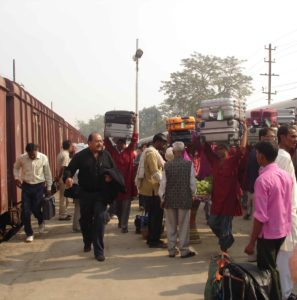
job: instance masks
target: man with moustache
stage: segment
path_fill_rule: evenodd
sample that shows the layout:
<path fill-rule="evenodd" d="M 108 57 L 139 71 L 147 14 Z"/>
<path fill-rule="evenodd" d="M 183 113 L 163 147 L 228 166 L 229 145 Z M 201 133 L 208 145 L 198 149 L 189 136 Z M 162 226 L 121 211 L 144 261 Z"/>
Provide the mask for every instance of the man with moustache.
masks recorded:
<path fill-rule="evenodd" d="M 64 172 L 64 179 L 66 187 L 69 188 L 73 185 L 73 177 L 77 170 L 79 170 L 78 177 L 78 183 L 80 187 L 79 198 L 81 218 L 80 222 L 84 245 L 84 252 L 91 252 L 91 245 L 93 242 L 94 254 L 97 261 L 105 261 L 104 250 L 104 244 L 105 214 L 107 202 L 106 197 L 113 187 L 110 183 L 111 183 L 113 179 L 106 171 L 114 168 L 115 165 L 109 153 L 103 149 L 103 140 L 100 134 L 95 131 L 88 136 L 88 147 L 75 155 Z"/>

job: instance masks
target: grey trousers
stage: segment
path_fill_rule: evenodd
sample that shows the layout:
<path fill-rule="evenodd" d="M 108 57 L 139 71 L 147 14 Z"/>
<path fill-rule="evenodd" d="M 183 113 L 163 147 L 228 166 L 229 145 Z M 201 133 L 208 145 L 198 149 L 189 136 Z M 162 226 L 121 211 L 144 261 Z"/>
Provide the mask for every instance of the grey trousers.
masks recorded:
<path fill-rule="evenodd" d="M 166 226 L 168 243 L 168 250 L 169 254 L 175 254 L 177 245 L 177 235 L 179 238 L 179 248 L 181 256 L 187 255 L 189 251 L 190 233 L 190 209 L 178 209 L 166 208 L 165 211 Z"/>
<path fill-rule="evenodd" d="M 64 218 L 67 217 L 67 208 L 69 203 L 68 198 L 64 196 L 65 186 L 65 185 L 62 179 L 60 179 L 59 182 L 59 216 L 60 218 Z"/>
<path fill-rule="evenodd" d="M 115 212 L 118 218 L 120 227 L 123 229 L 127 229 L 128 228 L 128 224 L 130 212 L 131 204 L 131 199 L 127 199 L 125 200 L 116 200 L 114 203 Z"/>

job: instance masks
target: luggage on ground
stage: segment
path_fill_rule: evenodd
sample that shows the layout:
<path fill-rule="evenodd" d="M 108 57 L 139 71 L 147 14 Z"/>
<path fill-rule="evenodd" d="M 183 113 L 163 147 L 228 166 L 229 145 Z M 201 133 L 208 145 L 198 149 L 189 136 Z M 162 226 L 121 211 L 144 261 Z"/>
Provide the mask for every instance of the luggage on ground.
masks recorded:
<path fill-rule="evenodd" d="M 55 216 L 55 199 L 53 195 L 52 196 L 46 197 L 43 199 L 42 204 L 42 212 L 44 220 L 49 220 Z"/>
<path fill-rule="evenodd" d="M 250 263 L 238 264 L 230 263 L 225 265 L 222 271 L 223 276 L 222 283 L 223 299 L 226 300 L 230 299 L 243 300 L 269 300 L 269 295 L 271 287 L 271 273 L 267 270 L 259 270 L 256 265 Z"/>
<path fill-rule="evenodd" d="M 204 294 L 204 300 L 216 300 L 223 299 L 222 282 L 223 277 L 222 276 L 222 271 L 225 265 L 230 264 L 231 260 L 227 253 L 223 253 L 223 254 L 216 256 L 212 257 L 209 264 L 208 277 L 205 287 Z"/>

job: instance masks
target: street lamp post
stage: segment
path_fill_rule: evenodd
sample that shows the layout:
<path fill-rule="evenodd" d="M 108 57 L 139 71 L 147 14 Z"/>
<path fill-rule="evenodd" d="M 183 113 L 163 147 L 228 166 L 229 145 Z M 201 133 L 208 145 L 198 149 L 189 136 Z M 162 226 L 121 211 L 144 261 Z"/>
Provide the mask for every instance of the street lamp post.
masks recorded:
<path fill-rule="evenodd" d="M 135 91 L 135 112 L 138 116 L 137 120 L 137 124 L 136 125 L 139 132 L 139 113 L 138 96 L 138 80 L 139 64 L 139 60 L 142 56 L 143 55 L 143 51 L 139 48 L 138 47 L 138 39 L 136 39 L 136 51 L 133 57 L 133 59 L 136 63 L 136 74 Z"/>

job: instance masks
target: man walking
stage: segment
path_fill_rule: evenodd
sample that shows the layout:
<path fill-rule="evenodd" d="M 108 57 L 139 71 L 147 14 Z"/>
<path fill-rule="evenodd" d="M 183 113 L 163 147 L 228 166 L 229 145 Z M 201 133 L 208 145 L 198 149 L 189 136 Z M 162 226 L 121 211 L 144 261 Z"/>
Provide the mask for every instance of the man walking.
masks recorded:
<path fill-rule="evenodd" d="M 297 133 L 295 127 L 286 126 L 282 126 L 278 129 L 278 133 L 277 133 L 279 145 L 278 155 L 275 161 L 280 168 L 285 171 L 293 178 L 292 209 L 292 229 L 290 234 L 286 238 L 280 249 L 280 250 L 277 256 L 277 267 L 279 271 L 280 280 L 282 292 L 282 300 L 296 300 L 297 296 L 293 292 L 293 280 L 292 282 L 289 266 L 289 260 L 293 252 L 294 247 L 297 243 L 297 200 L 296 179 L 294 166 L 291 158 L 290 153 L 296 149 L 297 139 Z"/>
<path fill-rule="evenodd" d="M 126 192 L 124 193 L 120 193 L 115 200 L 113 208 L 117 216 L 119 221 L 118 226 L 123 234 L 128 232 L 128 224 L 131 205 L 132 197 L 137 195 L 137 193 L 134 181 L 134 174 L 135 176 L 134 167 L 135 152 L 138 140 L 137 117 L 135 117 L 133 121 L 134 125 L 134 130 L 132 138 L 128 146 L 126 144 L 127 142 L 125 138 L 118 138 L 113 140 L 117 141 L 115 147 L 107 136 L 104 141 L 105 148 L 110 154 L 114 161 L 116 166 L 122 175 L 125 180 Z"/>
<path fill-rule="evenodd" d="M 291 231 L 291 216 L 292 200 L 293 178 L 285 171 L 281 170 L 275 162 L 278 152 L 277 148 L 269 142 L 260 142 L 255 146 L 258 164 L 262 167 L 260 174 L 255 183 L 254 191 L 255 199 L 255 210 L 253 215 L 254 219 L 253 228 L 249 244 L 245 247 L 245 252 L 250 255 L 254 253 L 254 249 L 257 242 L 257 264 L 260 269 L 269 269 L 272 277 L 272 284 L 269 299 L 278 300 L 282 300 L 279 274 L 276 265 L 276 259 L 280 248 L 286 237 Z"/>
<path fill-rule="evenodd" d="M 68 200 L 68 198 L 64 196 L 65 189 L 65 185 L 63 181 L 63 174 L 64 170 L 68 165 L 70 161 L 70 156 L 72 153 L 74 148 L 70 140 L 64 140 L 62 144 L 62 149 L 58 155 L 57 158 L 57 166 L 58 174 L 56 178 L 56 180 L 59 184 L 59 220 L 69 220 L 71 219 L 71 215 L 67 214 Z"/>
<path fill-rule="evenodd" d="M 189 250 L 190 234 L 190 212 L 192 205 L 192 201 L 196 188 L 196 181 L 193 163 L 183 158 L 185 147 L 183 142 L 175 142 L 173 145 L 173 149 L 174 159 L 165 163 L 159 190 L 159 195 L 161 199 L 161 203 L 165 210 L 169 257 L 175 257 L 177 253 L 177 227 L 179 228 L 178 232 L 179 238 L 179 249 L 181 254 L 181 258 L 193 257 L 196 253 Z"/>
<path fill-rule="evenodd" d="M 93 131 L 88 138 L 88 147 L 75 155 L 69 164 L 65 169 L 63 179 L 67 188 L 70 188 L 73 184 L 73 177 L 77 170 L 79 170 L 78 177 L 78 183 L 80 188 L 79 197 L 80 209 L 81 217 L 80 222 L 84 245 L 84 252 L 90 252 L 92 242 L 95 258 L 100 262 L 105 260 L 104 251 L 104 243 L 105 217 L 107 203 L 117 194 L 116 187 L 112 184 L 114 181 L 110 174 L 110 170 L 115 167 L 114 163 L 109 153 L 103 149 L 103 140 L 99 133 Z"/>
<path fill-rule="evenodd" d="M 34 239 L 31 223 L 31 212 L 37 218 L 39 227 L 39 233 L 44 233 L 44 221 L 41 209 L 45 185 L 47 190 L 46 195 L 50 195 L 51 193 L 52 177 L 47 156 L 39 152 L 38 151 L 38 146 L 32 143 L 28 143 L 26 146 L 26 153 L 25 153 L 18 157 L 14 165 L 14 169 L 13 171 L 16 185 L 22 189 L 22 216 L 26 238 L 26 242 L 32 242 Z"/>
<path fill-rule="evenodd" d="M 161 207 L 160 198 L 158 194 L 159 187 L 161 179 L 164 161 L 158 151 L 164 150 L 164 149 L 167 144 L 167 140 L 164 134 L 158 133 L 153 138 L 153 145 L 146 149 L 143 153 L 141 157 L 136 177 L 137 184 L 139 193 L 144 201 L 146 206 L 146 210 L 148 214 L 148 234 L 147 243 L 150 248 L 165 248 L 166 246 L 160 239 L 162 230 L 163 210 Z"/>

